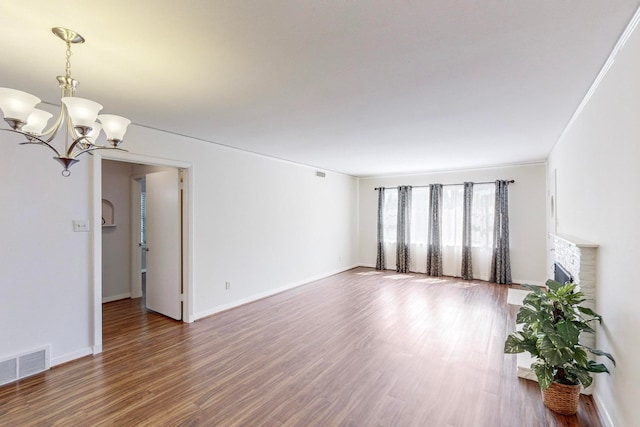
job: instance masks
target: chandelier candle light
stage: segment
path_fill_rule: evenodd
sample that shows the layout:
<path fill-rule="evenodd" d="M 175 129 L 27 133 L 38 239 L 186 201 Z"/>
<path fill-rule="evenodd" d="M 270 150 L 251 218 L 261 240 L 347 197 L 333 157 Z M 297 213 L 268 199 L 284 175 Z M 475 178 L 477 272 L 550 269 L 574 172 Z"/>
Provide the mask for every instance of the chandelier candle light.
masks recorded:
<path fill-rule="evenodd" d="M 52 32 L 66 43 L 66 75 L 57 77 L 62 95 L 59 115 L 55 123 L 45 131 L 48 121 L 54 115 L 34 107 L 42 101 L 32 94 L 13 89 L 0 87 L 0 108 L 11 129 L 0 129 L 24 135 L 28 140 L 20 144 L 45 146 L 56 152 L 54 159 L 60 162 L 64 168 L 62 175 L 66 177 L 70 175 L 69 167 L 78 162 L 78 156 L 99 149 L 109 149 L 122 150 L 118 147 L 122 141 L 130 120 L 119 116 L 106 114 L 97 115 L 103 107 L 96 102 L 73 96 L 79 82 L 72 78 L 70 60 L 72 44 L 84 43 L 85 39 L 74 31 L 59 27 L 53 27 Z M 59 129 L 66 126 L 65 150 L 63 154 L 52 145 Z M 110 145 L 99 145 L 95 143 L 102 128 Z"/>

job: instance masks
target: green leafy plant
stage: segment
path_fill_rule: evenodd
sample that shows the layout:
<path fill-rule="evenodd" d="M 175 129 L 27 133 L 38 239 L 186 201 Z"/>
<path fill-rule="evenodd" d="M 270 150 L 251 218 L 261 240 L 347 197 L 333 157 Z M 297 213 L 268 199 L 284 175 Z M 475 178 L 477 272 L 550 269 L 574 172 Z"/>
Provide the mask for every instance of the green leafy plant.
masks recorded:
<path fill-rule="evenodd" d="M 601 316 L 581 303 L 586 300 L 583 293 L 575 291 L 576 285 L 572 283 L 563 284 L 549 279 L 546 283 L 548 290 L 534 286 L 524 285 L 530 292 L 525 298 L 517 314 L 516 323 L 523 325 L 522 330 L 511 334 L 506 338 L 504 353 L 514 353 L 529 352 L 535 359 L 531 366 L 537 377 L 541 389 L 545 390 L 555 381 L 562 384 L 588 386 L 593 382 L 592 373 L 610 372 L 604 364 L 589 360 L 588 353 L 598 356 L 605 356 L 615 365 L 615 359 L 608 353 L 582 345 L 579 341 L 580 333 L 594 333 L 591 323 L 595 321 L 601 322 Z"/>

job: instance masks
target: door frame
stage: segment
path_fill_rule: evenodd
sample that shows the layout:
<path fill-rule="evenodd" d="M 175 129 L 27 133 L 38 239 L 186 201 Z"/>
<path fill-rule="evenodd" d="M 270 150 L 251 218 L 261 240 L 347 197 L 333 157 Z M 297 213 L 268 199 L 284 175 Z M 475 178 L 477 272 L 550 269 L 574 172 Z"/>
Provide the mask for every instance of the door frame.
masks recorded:
<path fill-rule="evenodd" d="M 141 195 L 140 182 L 146 176 L 143 174 L 135 174 L 130 177 L 130 182 L 131 224 L 130 242 L 131 254 L 130 260 L 131 264 L 130 273 L 130 294 L 131 298 L 138 298 L 142 297 L 142 279 L 141 275 L 142 263 L 142 258 L 141 247 L 139 246 L 141 229 L 140 222 L 141 212 L 140 199 Z"/>
<path fill-rule="evenodd" d="M 102 352 L 102 227 L 96 224 L 101 224 L 102 196 L 102 160 L 113 160 L 121 162 L 173 167 L 184 170 L 183 187 L 184 191 L 183 212 L 183 226 L 182 235 L 184 252 L 183 253 L 183 322 L 190 323 L 194 321 L 193 310 L 193 182 L 193 164 L 177 160 L 141 155 L 123 151 L 111 151 L 105 150 L 104 152 L 94 151 L 92 158 L 92 224 L 97 225 L 92 228 L 92 245 L 93 249 L 92 272 L 93 304 L 93 340 L 92 350 L 94 355 Z"/>

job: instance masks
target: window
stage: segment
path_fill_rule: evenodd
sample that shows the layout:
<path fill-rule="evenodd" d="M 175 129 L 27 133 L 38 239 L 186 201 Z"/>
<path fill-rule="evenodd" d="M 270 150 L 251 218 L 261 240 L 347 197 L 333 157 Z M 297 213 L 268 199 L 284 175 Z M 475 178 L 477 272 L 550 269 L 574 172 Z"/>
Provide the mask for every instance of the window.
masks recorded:
<path fill-rule="evenodd" d="M 471 218 L 471 232 L 472 247 L 481 248 L 492 248 L 493 240 L 493 232 L 495 193 L 495 184 L 474 184 Z M 462 247 L 464 186 L 444 186 L 443 191 L 442 233 L 441 240 L 443 246 Z"/>
<path fill-rule="evenodd" d="M 412 243 L 426 244 L 428 236 L 428 219 L 429 187 L 412 188 L 412 193 L 410 227 L 410 235 Z M 385 197 L 383 209 L 384 241 L 390 243 L 395 243 L 397 239 L 397 221 L 398 191 L 395 189 L 387 189 L 385 192 Z"/>
<path fill-rule="evenodd" d="M 395 243 L 397 236 L 397 219 L 398 197 L 398 191 L 395 189 L 385 190 L 385 196 L 383 210 L 384 241 Z"/>
<path fill-rule="evenodd" d="M 463 199 L 464 191 L 463 186 L 444 186 L 442 194 L 441 242 L 444 247 L 462 247 L 463 211 Z"/>
<path fill-rule="evenodd" d="M 474 277 L 488 281 L 493 240 L 495 184 L 474 184 L 471 220 L 472 235 L 471 233 Z M 443 270 L 445 275 L 460 276 L 462 244 L 462 232 L 464 187 L 460 185 L 445 186 L 443 192 L 441 226 L 441 241 L 443 253 Z M 412 192 L 411 221 L 411 271 L 426 272 L 426 256 L 428 237 L 428 215 L 430 192 L 429 187 L 413 187 Z M 384 240 L 386 244 L 396 243 L 398 193 L 396 189 L 386 189 L 383 209 Z M 387 251 L 387 265 L 395 265 L 395 253 Z"/>
<path fill-rule="evenodd" d="M 428 217 L 429 195 L 429 187 L 418 187 L 412 189 L 412 204 L 410 237 L 412 244 L 426 245 L 428 240 Z"/>
<path fill-rule="evenodd" d="M 492 249 L 493 245 L 494 212 L 495 208 L 495 184 L 478 184 L 474 186 L 472 209 L 471 232 L 472 247 L 481 248 Z"/>

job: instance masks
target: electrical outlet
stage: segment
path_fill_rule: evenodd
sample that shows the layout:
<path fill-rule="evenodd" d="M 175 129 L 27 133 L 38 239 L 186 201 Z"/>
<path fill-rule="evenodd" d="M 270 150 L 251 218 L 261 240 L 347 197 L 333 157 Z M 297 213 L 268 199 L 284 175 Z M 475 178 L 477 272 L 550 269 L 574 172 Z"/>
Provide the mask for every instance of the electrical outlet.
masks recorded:
<path fill-rule="evenodd" d="M 225 288 L 226 290 L 230 290 L 231 284 L 228 280 L 226 283 L 225 281 Z"/>

